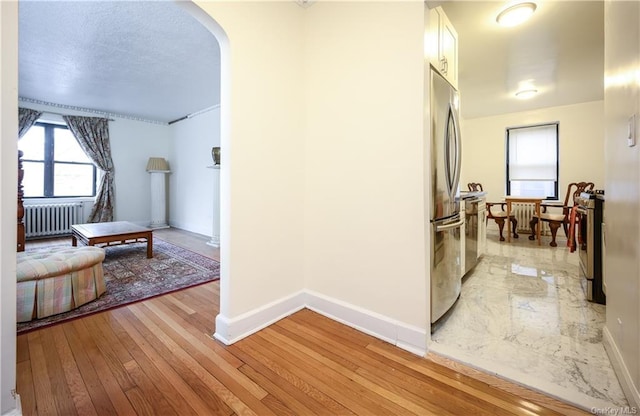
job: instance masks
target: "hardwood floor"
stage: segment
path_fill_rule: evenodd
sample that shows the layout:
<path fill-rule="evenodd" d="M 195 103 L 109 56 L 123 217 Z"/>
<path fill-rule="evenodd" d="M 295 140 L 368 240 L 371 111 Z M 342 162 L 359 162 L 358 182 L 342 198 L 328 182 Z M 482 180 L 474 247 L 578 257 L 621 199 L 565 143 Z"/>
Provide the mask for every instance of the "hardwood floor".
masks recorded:
<path fill-rule="evenodd" d="M 303 310 L 231 346 L 226 346 L 211 338 L 219 305 L 219 281 L 207 284 L 18 336 L 17 385 L 25 415 L 306 415 L 312 414 L 329 415 L 355 414 L 366 415 L 554 415 L 587 414 L 562 403 L 504 381 L 463 368 L 454 369 L 429 359 L 421 358 L 308 310 Z"/>

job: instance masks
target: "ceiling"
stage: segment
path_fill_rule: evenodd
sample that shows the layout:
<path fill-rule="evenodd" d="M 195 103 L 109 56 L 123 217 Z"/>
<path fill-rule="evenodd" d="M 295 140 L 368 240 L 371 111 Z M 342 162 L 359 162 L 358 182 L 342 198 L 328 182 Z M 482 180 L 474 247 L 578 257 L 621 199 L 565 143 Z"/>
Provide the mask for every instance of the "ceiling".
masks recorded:
<path fill-rule="evenodd" d="M 519 26 L 509 28 L 497 25 L 494 18 L 507 2 L 463 1 L 453 1 L 439 2 L 459 34 L 459 88 L 461 96 L 461 110 L 464 118 L 473 118 L 592 101 L 602 100 L 604 96 L 604 5 L 602 1 L 537 1 L 538 7 L 531 19 Z M 527 100 L 518 99 L 514 96 L 520 82 L 530 79 L 539 92 L 534 98 Z"/>
<path fill-rule="evenodd" d="M 23 98 L 60 105 L 84 108 L 162 122 L 169 122 L 220 104 L 220 54 L 218 42 L 205 28 L 172 1 L 42 1 L 20 0 L 19 5 L 19 95 Z M 463 118 L 472 118 L 603 99 L 604 37 L 604 6 L 602 1 L 558 1 L 538 2 L 538 8 L 532 19 L 520 26 L 507 29 L 495 24 L 495 15 L 506 2 L 462 1 L 439 1 L 459 34 L 459 88 L 461 92 Z M 532 79 L 540 94 L 529 100 L 515 99 L 519 82 Z"/>
<path fill-rule="evenodd" d="M 211 33 L 174 2 L 162 1 L 21 1 L 19 3 L 19 96 L 26 99 L 117 114 L 159 122 L 169 122 L 220 104 L 220 52 L 218 43 Z"/>

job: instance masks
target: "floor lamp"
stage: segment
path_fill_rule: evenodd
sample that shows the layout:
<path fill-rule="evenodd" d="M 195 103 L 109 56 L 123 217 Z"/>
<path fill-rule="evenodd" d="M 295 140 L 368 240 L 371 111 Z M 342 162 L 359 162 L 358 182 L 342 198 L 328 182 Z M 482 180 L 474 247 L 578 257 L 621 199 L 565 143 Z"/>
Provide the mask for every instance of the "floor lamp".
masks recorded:
<path fill-rule="evenodd" d="M 154 229 L 163 228 L 168 228 L 166 217 L 166 174 L 170 173 L 168 162 L 164 158 L 156 157 L 150 157 L 146 169 L 149 172 L 151 180 L 151 219 L 150 228 Z"/>

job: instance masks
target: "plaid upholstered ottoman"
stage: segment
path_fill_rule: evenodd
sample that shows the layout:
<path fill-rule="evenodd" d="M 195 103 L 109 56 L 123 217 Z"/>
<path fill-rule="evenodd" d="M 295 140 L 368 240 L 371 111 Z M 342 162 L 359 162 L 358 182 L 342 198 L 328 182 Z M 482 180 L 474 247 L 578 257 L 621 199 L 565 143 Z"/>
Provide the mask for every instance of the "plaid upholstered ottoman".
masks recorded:
<path fill-rule="evenodd" d="M 105 257 L 104 249 L 91 246 L 86 247 L 53 247 L 44 251 L 22 252 L 17 252 L 17 322 L 26 322 L 36 318 L 41 318 L 69 311 L 97 298 L 106 291 L 103 273 L 102 263 Z"/>

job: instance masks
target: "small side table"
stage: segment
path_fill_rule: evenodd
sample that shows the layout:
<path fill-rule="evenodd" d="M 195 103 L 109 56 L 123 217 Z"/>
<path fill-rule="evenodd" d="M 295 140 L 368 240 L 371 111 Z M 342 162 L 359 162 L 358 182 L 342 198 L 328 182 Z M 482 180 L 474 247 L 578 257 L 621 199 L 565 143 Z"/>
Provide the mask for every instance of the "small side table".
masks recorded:
<path fill-rule="evenodd" d="M 531 203 L 535 204 L 535 215 L 538 219 L 538 224 L 536 232 L 538 241 L 538 245 L 541 245 L 541 223 L 540 219 L 541 211 L 541 204 L 544 197 L 534 197 L 512 196 L 505 196 L 504 198 L 507 206 L 506 211 L 507 219 L 507 242 L 511 242 L 511 228 L 512 226 L 511 221 L 508 220 L 510 218 L 512 203 Z"/>

